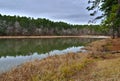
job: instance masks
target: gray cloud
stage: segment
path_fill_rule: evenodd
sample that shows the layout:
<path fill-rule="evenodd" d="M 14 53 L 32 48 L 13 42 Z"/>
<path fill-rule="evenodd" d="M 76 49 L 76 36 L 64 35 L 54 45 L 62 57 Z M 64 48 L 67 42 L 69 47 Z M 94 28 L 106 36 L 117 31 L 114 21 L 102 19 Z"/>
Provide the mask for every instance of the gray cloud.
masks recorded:
<path fill-rule="evenodd" d="M 0 13 L 2 14 L 19 15 L 24 16 L 22 15 L 27 16 L 29 16 L 37 18 L 39 17 L 43 17 L 51 19 L 57 21 L 61 20 L 62 21 L 67 21 L 69 23 L 87 23 L 90 18 L 89 13 L 86 9 L 86 8 L 88 4 L 87 3 L 88 0 L 0 0 Z"/>

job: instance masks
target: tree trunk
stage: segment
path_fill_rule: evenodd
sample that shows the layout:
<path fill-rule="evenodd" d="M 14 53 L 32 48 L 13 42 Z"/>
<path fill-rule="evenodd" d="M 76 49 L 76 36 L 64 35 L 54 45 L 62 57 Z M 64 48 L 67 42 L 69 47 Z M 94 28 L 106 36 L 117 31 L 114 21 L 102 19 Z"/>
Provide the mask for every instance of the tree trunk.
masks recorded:
<path fill-rule="evenodd" d="M 120 37 L 120 27 L 119 25 L 117 32 L 117 37 Z"/>
<path fill-rule="evenodd" d="M 112 39 L 115 39 L 115 31 L 113 27 L 112 30 Z"/>
<path fill-rule="evenodd" d="M 120 0 L 118 0 L 118 4 L 120 4 Z"/>
<path fill-rule="evenodd" d="M 120 19 L 120 4 L 120 0 L 118 0 L 119 7 L 117 13 L 117 17 L 119 17 L 118 19 Z M 119 23 L 117 30 L 117 37 L 120 37 L 120 25 Z"/>

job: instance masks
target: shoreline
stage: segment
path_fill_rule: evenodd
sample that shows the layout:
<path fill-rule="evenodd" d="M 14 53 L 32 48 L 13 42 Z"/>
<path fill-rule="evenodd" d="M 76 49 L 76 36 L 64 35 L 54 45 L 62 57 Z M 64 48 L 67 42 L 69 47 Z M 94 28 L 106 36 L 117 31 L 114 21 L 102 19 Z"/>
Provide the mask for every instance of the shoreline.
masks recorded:
<path fill-rule="evenodd" d="M 84 48 L 90 52 L 84 53 L 71 53 L 60 55 L 50 56 L 44 59 L 40 60 L 37 60 L 39 59 L 29 62 L 28 62 L 16 68 L 14 68 L 10 71 L 2 74 L 0 76 L 0 81 L 16 81 L 14 80 L 21 81 L 27 81 L 25 80 L 33 81 L 33 80 L 37 81 L 41 80 L 42 81 L 50 81 L 48 80 L 54 81 L 52 80 L 59 81 L 68 81 L 72 80 L 74 81 L 78 80 L 89 81 L 91 80 L 96 81 L 101 81 L 114 80 L 119 81 L 120 79 L 119 75 L 120 73 L 120 52 L 118 52 L 119 49 L 120 51 L 120 39 L 106 39 L 102 40 L 99 40 L 91 43 Z M 117 51 L 114 53 L 111 51 Z M 110 51 L 105 51 L 105 49 L 108 50 Z M 114 69 L 115 68 L 117 69 Z"/>
<path fill-rule="evenodd" d="M 72 53 L 76 53 L 81 52 L 81 53 L 85 52 L 84 47 L 85 46 L 80 46 L 78 47 L 72 47 L 61 50 L 52 50 L 48 52 L 44 53 L 39 53 L 35 52 L 31 55 L 27 55 L 23 56 L 23 55 L 9 56 L 4 56 L 0 57 L 0 65 L 2 65 L 0 68 L 0 74 L 10 71 L 12 68 L 17 68 L 17 66 L 19 66 L 27 62 L 29 62 L 33 61 L 37 59 L 41 60 L 49 57 L 49 56 L 53 57 L 51 56 L 60 55 L 58 56 L 62 55 L 67 54 L 71 52 Z M 16 62 L 17 59 L 18 62 Z M 3 63 L 4 61 L 4 65 Z"/>
<path fill-rule="evenodd" d="M 0 39 L 31 39 L 36 38 L 34 39 L 45 38 L 112 38 L 109 36 L 102 36 L 98 35 L 100 36 L 92 35 L 82 35 L 80 36 L 0 36 Z"/>

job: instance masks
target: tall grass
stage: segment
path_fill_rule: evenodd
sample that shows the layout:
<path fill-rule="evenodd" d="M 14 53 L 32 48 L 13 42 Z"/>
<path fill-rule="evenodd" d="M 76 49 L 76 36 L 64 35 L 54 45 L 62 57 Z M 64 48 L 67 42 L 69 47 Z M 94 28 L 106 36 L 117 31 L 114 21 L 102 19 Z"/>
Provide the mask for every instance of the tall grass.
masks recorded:
<path fill-rule="evenodd" d="M 47 58 L 40 61 L 39 60 L 33 61 L 35 62 L 30 62 L 26 63 L 18 68 L 15 69 L 10 72 L 3 74 L 4 75 L 0 77 L 0 81 L 15 81 L 13 80 L 22 81 L 64 81 L 71 80 L 73 79 L 69 77 L 71 77 L 77 73 L 81 71 L 89 64 L 93 62 L 93 60 L 87 58 L 87 54 L 85 55 L 80 54 L 76 54 L 70 53 L 70 54 L 58 56 L 59 55 L 56 55 L 52 57 L 51 56 Z M 8 76 L 7 78 L 5 77 Z"/>

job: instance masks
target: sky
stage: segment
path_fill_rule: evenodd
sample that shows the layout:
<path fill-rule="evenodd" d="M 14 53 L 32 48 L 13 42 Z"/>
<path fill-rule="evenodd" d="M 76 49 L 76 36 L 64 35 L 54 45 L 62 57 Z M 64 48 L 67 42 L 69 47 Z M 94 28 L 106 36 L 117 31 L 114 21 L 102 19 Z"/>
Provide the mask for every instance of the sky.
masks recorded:
<path fill-rule="evenodd" d="M 31 17 L 38 18 L 45 18 L 55 21 L 61 21 L 66 22 L 72 24 L 88 24 L 88 21 L 94 18 L 89 15 L 91 13 L 87 11 L 89 10 L 86 10 L 87 5 L 88 7 L 88 3 L 87 1 L 89 0 L 0 0 L 0 14 L 7 15 L 15 15 Z M 96 22 L 99 23 L 100 23 L 100 21 Z"/>

